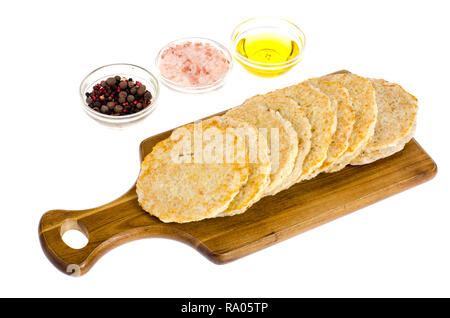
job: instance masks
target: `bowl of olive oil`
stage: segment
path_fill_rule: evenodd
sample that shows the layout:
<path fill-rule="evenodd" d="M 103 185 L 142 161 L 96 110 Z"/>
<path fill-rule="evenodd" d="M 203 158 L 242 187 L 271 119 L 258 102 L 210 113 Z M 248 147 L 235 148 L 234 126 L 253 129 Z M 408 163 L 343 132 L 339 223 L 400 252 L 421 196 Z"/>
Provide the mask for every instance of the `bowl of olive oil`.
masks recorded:
<path fill-rule="evenodd" d="M 284 73 L 290 70 L 302 60 L 305 46 L 305 38 L 304 34 L 298 26 L 287 20 L 273 17 L 257 17 L 245 21 L 237 26 L 232 33 L 233 57 L 247 70 L 256 75 L 266 77 L 273 77 Z"/>

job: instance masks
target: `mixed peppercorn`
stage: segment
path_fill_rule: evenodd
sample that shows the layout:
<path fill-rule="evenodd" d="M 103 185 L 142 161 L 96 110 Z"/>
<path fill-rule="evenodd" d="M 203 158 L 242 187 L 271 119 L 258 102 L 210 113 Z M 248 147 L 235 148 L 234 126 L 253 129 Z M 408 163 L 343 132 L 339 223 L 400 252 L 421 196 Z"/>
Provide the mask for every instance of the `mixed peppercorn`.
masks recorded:
<path fill-rule="evenodd" d="M 91 92 L 86 93 L 86 104 L 95 111 L 105 114 L 115 116 L 121 116 L 136 113 L 148 107 L 151 103 L 152 95 L 141 82 L 135 81 L 131 78 L 127 79 L 119 76 L 110 77 L 93 86 L 93 88 Z"/>

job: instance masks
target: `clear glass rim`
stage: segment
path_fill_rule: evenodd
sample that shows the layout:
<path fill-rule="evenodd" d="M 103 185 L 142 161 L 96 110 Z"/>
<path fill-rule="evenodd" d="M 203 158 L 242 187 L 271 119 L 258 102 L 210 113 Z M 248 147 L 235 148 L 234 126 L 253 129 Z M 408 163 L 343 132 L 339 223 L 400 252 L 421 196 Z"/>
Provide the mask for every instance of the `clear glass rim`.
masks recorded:
<path fill-rule="evenodd" d="M 195 93 L 200 92 L 206 90 L 210 90 L 221 85 L 224 80 L 231 71 L 233 66 L 233 59 L 231 54 L 229 50 L 225 46 L 218 42 L 214 40 L 208 38 L 202 37 L 184 37 L 172 41 L 163 46 L 158 53 L 155 60 L 155 64 L 158 70 L 159 75 L 162 80 L 162 82 L 172 88 L 177 88 L 181 91 L 191 91 Z M 209 42 L 211 43 L 223 52 L 230 63 L 230 67 L 223 77 L 212 83 L 207 85 L 199 86 L 184 86 L 172 81 L 166 77 L 160 72 L 159 65 L 160 59 L 162 54 L 164 50 L 176 43 L 181 42 L 186 42 L 188 41 Z"/>
<path fill-rule="evenodd" d="M 148 70 L 140 66 L 134 64 L 126 63 L 113 63 L 98 67 L 85 76 L 81 82 L 79 89 L 80 97 L 84 108 L 87 112 L 95 117 L 109 121 L 125 121 L 141 117 L 151 112 L 155 108 L 157 100 L 158 100 L 160 91 L 158 79 Z M 104 114 L 97 112 L 88 106 L 85 101 L 85 96 L 83 90 L 83 85 L 87 80 L 90 76 L 94 74 L 100 70 L 114 66 L 121 66 L 134 67 L 139 69 L 145 72 L 151 79 L 155 83 L 154 88 L 154 92 L 152 92 L 152 96 L 151 103 L 148 107 L 141 111 L 132 114 L 119 116 L 115 116 Z"/>
<path fill-rule="evenodd" d="M 262 16 L 258 17 L 254 17 L 246 20 L 237 25 L 234 29 L 231 35 L 231 40 L 233 47 L 233 54 L 236 59 L 242 63 L 252 67 L 256 67 L 262 69 L 282 69 L 296 64 L 301 61 L 306 44 L 306 40 L 304 32 L 297 25 L 290 21 L 284 18 L 271 16 Z M 298 54 L 295 58 L 285 62 L 279 63 L 268 63 L 256 62 L 249 59 L 241 55 L 236 49 L 236 37 L 240 34 L 239 29 L 244 26 L 248 23 L 256 20 L 271 20 L 285 23 L 294 28 L 294 29 L 298 34 L 298 36 L 302 43 L 302 49 L 299 55 Z"/>

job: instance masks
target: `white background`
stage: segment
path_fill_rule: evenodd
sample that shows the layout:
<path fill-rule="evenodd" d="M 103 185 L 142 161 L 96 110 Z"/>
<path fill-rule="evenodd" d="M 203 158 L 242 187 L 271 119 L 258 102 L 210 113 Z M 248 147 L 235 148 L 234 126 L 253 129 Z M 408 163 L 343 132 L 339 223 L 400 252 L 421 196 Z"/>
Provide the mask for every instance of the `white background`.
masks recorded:
<path fill-rule="evenodd" d="M 0 275 L 0 296 L 126 296 L 173 297 L 220 296 L 224 297 L 333 296 L 450 296 L 450 210 L 448 203 L 450 184 L 449 120 L 450 28 L 448 1 L 242 1 L 136 1 L 10 1 L 3 3 L 0 12 L 1 168 Z M 130 188 L 139 172 L 138 145 L 144 138 L 237 105 L 247 97 L 341 69 L 347 69 L 365 76 L 384 78 L 399 83 L 418 97 L 420 109 L 416 138 L 440 167 L 436 179 L 303 234 L 229 264 L 220 266 L 211 263 L 189 246 L 170 240 L 148 239 L 123 245 L 104 256 L 87 275 L 77 279 L 61 274 L 44 256 L 38 240 L 38 222 L 44 212 L 54 208 L 79 209 L 94 207 L 113 200 Z M 118 62 L 135 63 L 155 72 L 154 59 L 162 44 L 186 36 L 205 36 L 230 46 L 229 37 L 234 26 L 249 17 L 271 15 L 286 17 L 300 26 L 307 36 L 305 59 L 289 73 L 279 78 L 265 79 L 249 75 L 236 63 L 226 87 L 210 94 L 193 96 L 176 93 L 163 87 L 157 110 L 138 125 L 122 131 L 105 127 L 90 119 L 81 109 L 78 87 L 83 77 L 97 66 Z"/>

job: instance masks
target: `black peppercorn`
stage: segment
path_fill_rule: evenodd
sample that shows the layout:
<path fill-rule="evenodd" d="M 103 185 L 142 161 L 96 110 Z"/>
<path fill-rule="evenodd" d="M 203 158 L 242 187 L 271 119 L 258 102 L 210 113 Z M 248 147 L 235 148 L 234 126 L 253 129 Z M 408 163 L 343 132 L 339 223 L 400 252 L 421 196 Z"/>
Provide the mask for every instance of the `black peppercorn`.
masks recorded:
<path fill-rule="evenodd" d="M 114 109 L 115 112 L 118 113 L 122 112 L 123 108 L 121 105 L 116 105 Z"/>
<path fill-rule="evenodd" d="M 106 105 L 102 105 L 100 109 L 101 113 L 105 114 L 108 113 L 109 109 Z"/>
<path fill-rule="evenodd" d="M 128 83 L 126 81 L 122 81 L 119 83 L 119 87 L 123 90 L 124 90 L 128 87 Z"/>
<path fill-rule="evenodd" d="M 116 84 L 116 78 L 112 77 L 111 77 L 106 80 L 106 84 L 110 85 L 111 86 Z"/>
<path fill-rule="evenodd" d="M 147 100 L 150 100 L 152 98 L 152 94 L 148 91 L 144 94 L 144 98 Z"/>
<path fill-rule="evenodd" d="M 105 105 L 109 108 L 107 109 L 113 110 L 115 106 L 115 103 L 111 101 L 109 102 Z"/>
<path fill-rule="evenodd" d="M 137 95 L 139 96 L 143 96 L 145 94 L 146 90 L 146 89 L 145 85 L 141 85 L 138 89 L 137 91 Z"/>

